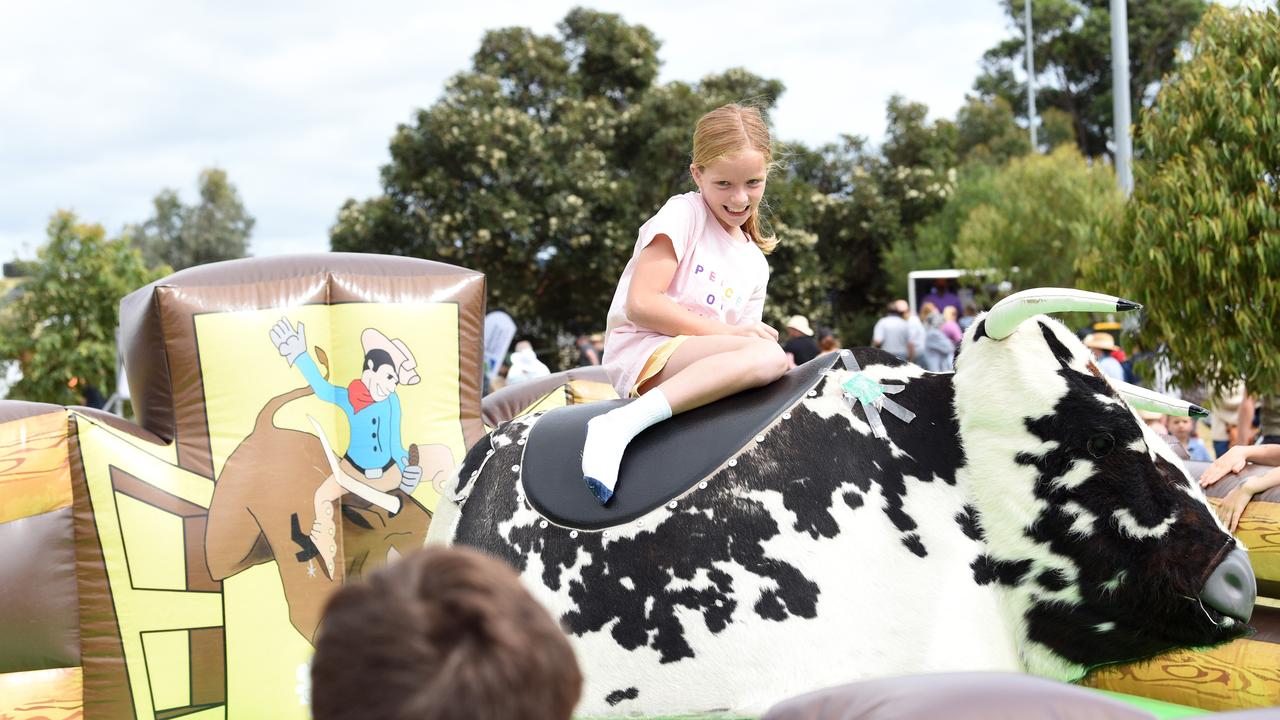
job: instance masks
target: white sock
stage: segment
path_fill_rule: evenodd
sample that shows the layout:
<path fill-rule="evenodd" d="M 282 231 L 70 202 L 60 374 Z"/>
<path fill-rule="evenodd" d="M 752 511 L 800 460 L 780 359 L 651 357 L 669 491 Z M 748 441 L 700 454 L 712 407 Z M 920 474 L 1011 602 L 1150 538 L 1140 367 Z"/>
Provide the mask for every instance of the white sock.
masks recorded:
<path fill-rule="evenodd" d="M 583 450 L 582 463 L 584 479 L 588 487 L 603 505 L 612 497 L 618 474 L 620 463 L 627 446 L 634 437 L 647 428 L 672 416 L 670 405 L 660 389 L 654 389 L 625 405 L 588 421 L 588 430 Z"/>

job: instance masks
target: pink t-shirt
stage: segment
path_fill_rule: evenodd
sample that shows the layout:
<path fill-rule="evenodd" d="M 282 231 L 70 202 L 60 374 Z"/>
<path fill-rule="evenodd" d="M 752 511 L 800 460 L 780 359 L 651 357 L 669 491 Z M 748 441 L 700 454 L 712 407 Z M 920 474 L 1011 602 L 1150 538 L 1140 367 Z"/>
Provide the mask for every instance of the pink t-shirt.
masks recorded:
<path fill-rule="evenodd" d="M 671 197 L 660 211 L 641 227 L 632 257 L 623 271 L 608 313 L 607 330 L 603 361 L 611 382 L 621 397 L 627 398 L 644 364 L 656 348 L 671 337 L 634 324 L 627 318 L 625 307 L 630 283 L 639 253 L 660 233 L 671 239 L 679 263 L 665 294 L 689 311 L 733 325 L 747 325 L 761 321 L 769 272 L 765 256 L 753 241 L 735 239 L 717 221 L 697 191 Z"/>

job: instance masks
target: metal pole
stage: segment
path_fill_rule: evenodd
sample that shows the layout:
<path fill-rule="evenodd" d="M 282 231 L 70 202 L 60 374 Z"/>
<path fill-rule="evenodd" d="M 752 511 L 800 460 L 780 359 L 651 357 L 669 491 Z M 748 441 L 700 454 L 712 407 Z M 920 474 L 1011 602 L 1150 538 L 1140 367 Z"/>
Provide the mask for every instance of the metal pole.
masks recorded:
<path fill-rule="evenodd" d="M 1127 11 L 1126 0 L 1111 0 L 1111 37 L 1113 68 L 1113 109 L 1114 119 L 1115 165 L 1118 186 L 1127 198 L 1133 192 L 1132 163 L 1132 143 L 1129 130 L 1131 122 L 1130 111 L 1128 43 L 1127 30 Z"/>
<path fill-rule="evenodd" d="M 1031 0 L 1025 0 L 1025 23 L 1027 80 L 1028 112 L 1028 120 L 1030 135 L 1030 142 L 1033 153 L 1037 150 L 1038 145 L 1037 140 L 1035 95 L 1035 76 L 1033 56 L 1032 22 L 1031 11 Z"/>

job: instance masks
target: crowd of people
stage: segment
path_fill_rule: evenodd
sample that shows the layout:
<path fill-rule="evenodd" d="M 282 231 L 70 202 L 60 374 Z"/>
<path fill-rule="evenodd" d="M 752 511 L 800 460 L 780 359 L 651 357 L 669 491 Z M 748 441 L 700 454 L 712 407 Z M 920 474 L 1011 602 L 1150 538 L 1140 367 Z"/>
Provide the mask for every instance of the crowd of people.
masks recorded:
<path fill-rule="evenodd" d="M 966 305 L 961 316 L 959 299 L 949 300 L 956 295 L 948 293 L 928 296 L 922 304 L 918 313 L 912 313 L 906 300 L 898 299 L 888 304 L 884 315 L 874 325 L 871 344 L 905 361 L 916 363 L 928 371 L 943 372 L 953 369 L 955 355 L 965 331 L 978 312 L 972 304 Z"/>

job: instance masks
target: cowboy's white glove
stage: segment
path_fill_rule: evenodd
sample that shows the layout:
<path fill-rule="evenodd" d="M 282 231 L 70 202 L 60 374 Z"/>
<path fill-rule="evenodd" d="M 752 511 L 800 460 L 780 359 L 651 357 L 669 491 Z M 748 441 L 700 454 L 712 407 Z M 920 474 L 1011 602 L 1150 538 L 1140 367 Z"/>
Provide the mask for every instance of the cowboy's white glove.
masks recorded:
<path fill-rule="evenodd" d="M 306 342 L 304 325 L 300 321 L 295 331 L 288 318 L 283 318 L 270 329 L 270 337 L 281 355 L 286 358 L 291 367 L 299 357 L 306 352 Z"/>

